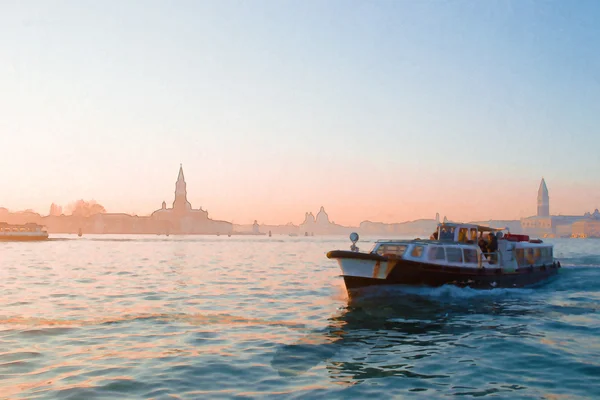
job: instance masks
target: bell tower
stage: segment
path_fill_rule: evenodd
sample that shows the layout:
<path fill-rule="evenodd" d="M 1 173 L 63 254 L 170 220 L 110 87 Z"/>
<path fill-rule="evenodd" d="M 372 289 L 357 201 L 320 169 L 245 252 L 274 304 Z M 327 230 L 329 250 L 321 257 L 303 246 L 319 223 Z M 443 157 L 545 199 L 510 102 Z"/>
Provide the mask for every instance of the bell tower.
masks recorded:
<path fill-rule="evenodd" d="M 186 211 L 191 209 L 191 204 L 187 200 L 187 195 L 186 184 L 182 167 L 182 163 L 180 166 L 177 182 L 176 181 L 175 198 L 173 204 L 173 209 L 177 211 Z"/>
<path fill-rule="evenodd" d="M 538 191 L 537 202 L 537 216 L 542 217 L 546 217 L 550 216 L 549 209 L 549 195 L 547 187 L 544 178 L 542 178 Z"/>

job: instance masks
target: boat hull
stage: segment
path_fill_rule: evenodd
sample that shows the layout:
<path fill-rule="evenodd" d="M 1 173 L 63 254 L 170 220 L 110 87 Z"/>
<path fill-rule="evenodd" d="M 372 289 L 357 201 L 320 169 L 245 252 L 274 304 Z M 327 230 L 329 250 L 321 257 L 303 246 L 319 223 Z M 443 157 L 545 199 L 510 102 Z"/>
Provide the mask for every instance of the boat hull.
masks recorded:
<path fill-rule="evenodd" d="M 481 268 L 455 267 L 424 263 L 400 259 L 392 259 L 374 254 L 356 253 L 352 255 L 347 252 L 336 251 L 328 254 L 329 258 L 337 260 L 342 270 L 342 274 L 347 290 L 353 290 L 371 286 L 386 285 L 409 285 L 438 287 L 444 285 L 452 285 L 477 289 L 514 288 L 530 286 L 544 281 L 557 274 L 560 268 L 560 263 L 555 262 L 549 265 L 520 268 L 513 271 L 506 271 L 499 268 Z"/>
<path fill-rule="evenodd" d="M 23 236 L 12 235 L 10 236 L 0 236 L 0 242 L 15 242 L 44 241 L 48 240 L 48 236 L 47 235 L 43 236 L 23 235 Z"/>

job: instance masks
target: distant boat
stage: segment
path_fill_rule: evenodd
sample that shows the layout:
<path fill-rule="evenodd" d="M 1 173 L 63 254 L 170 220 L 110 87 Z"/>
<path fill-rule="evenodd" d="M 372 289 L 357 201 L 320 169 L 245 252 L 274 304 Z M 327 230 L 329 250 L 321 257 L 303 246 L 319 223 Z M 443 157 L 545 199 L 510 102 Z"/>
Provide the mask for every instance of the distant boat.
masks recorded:
<path fill-rule="evenodd" d="M 48 239 L 48 233 L 43 226 L 33 223 L 29 223 L 22 225 L 12 225 L 4 222 L 0 222 L 0 241 L 42 241 Z"/>

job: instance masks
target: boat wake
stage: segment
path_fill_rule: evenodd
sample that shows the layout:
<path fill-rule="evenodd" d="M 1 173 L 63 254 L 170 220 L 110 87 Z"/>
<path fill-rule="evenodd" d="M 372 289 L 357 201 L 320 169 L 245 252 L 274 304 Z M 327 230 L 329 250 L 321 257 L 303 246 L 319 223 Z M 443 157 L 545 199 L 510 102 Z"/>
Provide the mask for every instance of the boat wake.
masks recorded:
<path fill-rule="evenodd" d="M 536 292 L 534 288 L 501 288 L 486 290 L 473 289 L 469 287 L 460 287 L 450 284 L 437 287 L 401 285 L 396 285 L 373 287 L 368 287 L 353 293 L 352 299 L 367 299 L 403 297 L 407 295 L 442 300 L 481 298 L 488 298 L 514 296 L 528 296 Z"/>

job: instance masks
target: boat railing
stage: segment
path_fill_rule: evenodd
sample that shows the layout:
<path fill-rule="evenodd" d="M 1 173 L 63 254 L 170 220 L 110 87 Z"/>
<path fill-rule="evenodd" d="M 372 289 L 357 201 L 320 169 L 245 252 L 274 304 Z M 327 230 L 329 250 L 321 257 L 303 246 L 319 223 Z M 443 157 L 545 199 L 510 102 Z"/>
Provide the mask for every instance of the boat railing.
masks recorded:
<path fill-rule="evenodd" d="M 504 265 L 503 260 L 503 256 L 501 252 L 497 251 L 493 252 L 480 253 L 481 255 L 479 258 L 478 263 L 478 267 L 482 269 L 483 265 L 484 257 L 485 257 L 489 264 L 500 266 Z"/>

